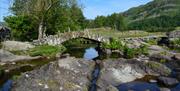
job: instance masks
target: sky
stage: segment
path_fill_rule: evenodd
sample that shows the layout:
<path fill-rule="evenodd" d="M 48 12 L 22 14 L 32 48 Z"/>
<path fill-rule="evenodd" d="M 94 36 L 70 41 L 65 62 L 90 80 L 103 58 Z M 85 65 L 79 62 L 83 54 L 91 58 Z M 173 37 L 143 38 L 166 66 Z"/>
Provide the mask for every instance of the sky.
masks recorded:
<path fill-rule="evenodd" d="M 88 19 L 93 19 L 97 16 L 99 15 L 103 15 L 106 16 L 116 12 L 117 13 L 125 11 L 129 9 L 130 8 L 145 4 L 153 0 L 77 0 L 82 4 L 83 12 L 84 16 Z M 0 21 L 3 21 L 3 17 L 10 15 L 11 15 L 10 11 L 8 9 L 11 4 L 10 0 L 0 0 Z"/>

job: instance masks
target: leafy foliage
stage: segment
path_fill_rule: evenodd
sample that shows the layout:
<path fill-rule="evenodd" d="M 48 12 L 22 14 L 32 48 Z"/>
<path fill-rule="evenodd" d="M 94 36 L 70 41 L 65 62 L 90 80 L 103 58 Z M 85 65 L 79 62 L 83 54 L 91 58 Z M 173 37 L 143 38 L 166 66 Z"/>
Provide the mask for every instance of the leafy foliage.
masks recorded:
<path fill-rule="evenodd" d="M 86 27 L 92 28 L 107 27 L 109 27 L 115 30 L 123 31 L 127 29 L 126 21 L 124 17 L 125 16 L 123 16 L 120 14 L 115 13 L 111 15 L 106 17 L 104 16 L 98 16 L 94 19 L 96 20 L 90 21 L 89 20 L 89 25 Z"/>
<path fill-rule="evenodd" d="M 50 35 L 50 34 L 54 34 L 58 32 L 74 31 L 79 30 L 85 28 L 85 19 L 84 17 L 81 9 L 77 2 L 77 0 L 14 0 L 12 7 L 10 8 L 14 16 L 9 16 L 5 18 L 5 20 L 8 26 L 9 27 L 14 31 L 13 34 L 16 39 L 23 40 L 21 39 L 26 40 L 28 36 L 32 36 L 32 39 L 42 36 L 45 34 Z M 31 31 L 32 34 L 33 35 L 29 35 L 29 31 Z"/>
<path fill-rule="evenodd" d="M 101 47 L 103 48 L 112 49 L 113 50 L 118 49 L 122 50 L 123 48 L 122 42 L 117 40 L 113 38 L 110 40 L 110 43 L 103 43 Z"/>
<path fill-rule="evenodd" d="M 129 25 L 129 29 L 142 30 L 152 31 L 154 32 L 158 31 L 162 31 L 164 32 L 173 30 L 178 26 L 180 26 L 180 21 L 179 23 L 180 19 L 180 16 L 178 15 L 172 17 L 170 16 L 161 16 L 154 18 L 150 18 L 137 21 L 133 22 L 132 21 Z"/>
<path fill-rule="evenodd" d="M 138 48 L 130 48 L 126 45 L 127 44 L 123 45 L 123 42 L 119 40 L 119 41 L 115 39 L 112 38 L 110 42 L 111 43 L 103 43 L 101 47 L 104 48 L 114 50 L 119 50 L 123 52 L 125 58 L 133 58 L 143 54 L 144 55 L 148 55 L 148 49 L 146 45 L 142 45 Z"/>
<path fill-rule="evenodd" d="M 180 11 L 180 1 L 178 0 L 154 0 L 144 5 L 142 5 L 138 7 L 132 8 L 122 14 L 125 16 L 126 16 L 129 21 L 128 26 L 129 29 L 143 30 L 152 31 L 170 31 L 176 29 L 174 28 L 180 25 L 179 20 L 180 22 L 180 15 L 179 17 Z"/>
<path fill-rule="evenodd" d="M 37 27 L 36 22 L 34 18 L 29 16 L 9 16 L 4 19 L 7 24 L 7 26 L 9 26 L 11 28 L 13 37 L 14 39 L 24 41 L 32 41 L 33 39 L 37 39 L 37 29 L 36 31 Z"/>

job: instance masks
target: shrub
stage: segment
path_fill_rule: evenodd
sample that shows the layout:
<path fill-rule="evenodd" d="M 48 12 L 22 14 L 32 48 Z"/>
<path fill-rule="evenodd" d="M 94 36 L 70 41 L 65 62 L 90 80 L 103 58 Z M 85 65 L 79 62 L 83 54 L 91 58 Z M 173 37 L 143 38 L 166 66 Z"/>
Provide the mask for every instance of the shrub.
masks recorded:
<path fill-rule="evenodd" d="M 135 49 L 131 48 L 128 48 L 126 45 L 124 48 L 123 54 L 124 53 L 125 58 L 129 58 L 127 59 L 134 58 L 136 54 L 136 53 Z"/>
<path fill-rule="evenodd" d="M 36 46 L 36 47 L 29 50 L 28 53 L 30 56 L 45 56 L 52 57 L 56 55 L 57 53 L 65 51 L 65 47 L 61 45 L 57 46 L 43 45 L 39 46 Z"/>
<path fill-rule="evenodd" d="M 171 40 L 171 44 L 176 45 L 180 45 L 180 39 L 176 39 L 172 41 Z"/>
<path fill-rule="evenodd" d="M 103 43 L 101 46 L 102 48 L 113 49 L 113 50 L 118 49 L 122 50 L 123 48 L 122 41 L 119 41 L 113 38 L 112 38 L 109 43 Z"/>
<path fill-rule="evenodd" d="M 139 49 L 140 50 L 140 54 L 148 55 L 149 53 L 148 54 L 148 49 L 147 45 L 141 45 Z"/>

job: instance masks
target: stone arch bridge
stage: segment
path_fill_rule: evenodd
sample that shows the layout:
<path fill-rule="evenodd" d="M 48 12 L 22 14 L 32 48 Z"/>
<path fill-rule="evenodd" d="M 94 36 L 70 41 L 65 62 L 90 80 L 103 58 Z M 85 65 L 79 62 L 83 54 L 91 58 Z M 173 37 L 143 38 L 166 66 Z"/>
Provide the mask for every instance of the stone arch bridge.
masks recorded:
<path fill-rule="evenodd" d="M 75 31 L 63 33 L 60 33 L 56 35 L 51 35 L 44 38 L 40 40 L 35 40 L 33 43 L 36 45 L 48 44 L 49 45 L 57 45 L 62 44 L 62 43 L 72 39 L 79 38 L 83 38 L 89 40 L 98 41 L 96 42 L 101 42 L 101 43 L 103 42 L 108 43 L 110 38 L 108 37 L 104 37 L 97 34 L 93 34 L 91 33 L 87 30 L 83 31 Z"/>

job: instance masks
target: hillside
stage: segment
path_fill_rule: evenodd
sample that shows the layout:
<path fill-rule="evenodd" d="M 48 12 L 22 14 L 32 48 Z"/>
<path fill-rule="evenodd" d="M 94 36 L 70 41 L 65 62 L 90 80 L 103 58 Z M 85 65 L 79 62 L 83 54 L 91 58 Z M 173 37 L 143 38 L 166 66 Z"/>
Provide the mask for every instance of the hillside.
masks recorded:
<path fill-rule="evenodd" d="M 180 0 L 155 0 L 153 1 L 148 3 L 144 5 L 142 5 L 138 7 L 132 8 L 122 14 L 125 16 L 132 22 L 132 21 L 136 21 L 150 18 L 155 18 L 161 16 L 172 16 L 176 15 L 176 14 L 179 10 L 180 4 Z"/>

